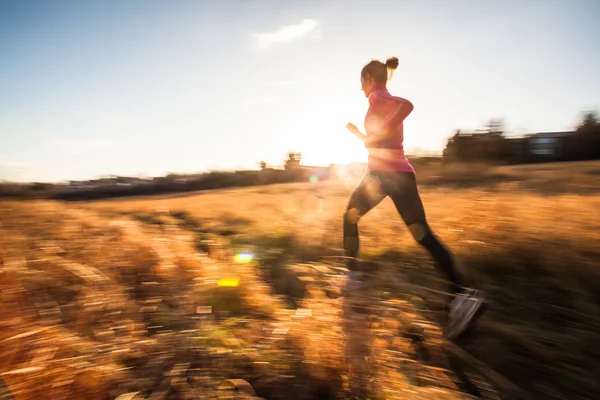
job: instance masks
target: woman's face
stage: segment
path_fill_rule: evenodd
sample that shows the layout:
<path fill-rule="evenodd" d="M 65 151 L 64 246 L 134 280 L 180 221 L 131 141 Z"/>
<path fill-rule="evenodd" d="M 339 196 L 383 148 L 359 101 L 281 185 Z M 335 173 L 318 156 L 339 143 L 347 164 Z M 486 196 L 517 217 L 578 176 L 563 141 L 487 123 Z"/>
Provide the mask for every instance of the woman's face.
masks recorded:
<path fill-rule="evenodd" d="M 370 75 L 366 74 L 367 75 L 361 75 L 361 89 L 364 93 L 365 97 L 369 97 L 369 96 L 372 92 L 375 85 L 374 86 L 374 81 Z"/>

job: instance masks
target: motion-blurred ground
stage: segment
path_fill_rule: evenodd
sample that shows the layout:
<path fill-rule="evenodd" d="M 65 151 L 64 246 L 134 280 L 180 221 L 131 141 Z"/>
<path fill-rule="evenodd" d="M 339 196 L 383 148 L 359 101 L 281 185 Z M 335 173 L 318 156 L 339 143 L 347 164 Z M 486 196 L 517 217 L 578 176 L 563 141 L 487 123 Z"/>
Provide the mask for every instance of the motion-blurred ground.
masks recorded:
<path fill-rule="evenodd" d="M 594 399 L 600 392 L 600 163 L 491 168 L 454 167 L 420 170 L 421 192 L 432 228 L 451 249 L 476 286 L 486 291 L 490 307 L 474 331 L 458 344 L 500 376 L 495 379 L 444 351 L 441 329 L 445 287 L 427 254 L 415 244 L 388 199 L 361 221 L 362 255 L 374 275 L 363 290 L 341 297 L 339 291 L 345 280 L 340 247 L 342 214 L 355 181 L 281 185 L 218 191 L 175 197 L 116 200 L 92 203 L 63 203 L 44 201 L 0 201 L 0 216 L 4 265 L 0 270 L 0 398 L 33 399 L 165 399 L 269 398 L 274 399 L 344 398 L 467 399 L 465 377 L 484 398 L 510 398 L 507 382 L 534 399 Z"/>

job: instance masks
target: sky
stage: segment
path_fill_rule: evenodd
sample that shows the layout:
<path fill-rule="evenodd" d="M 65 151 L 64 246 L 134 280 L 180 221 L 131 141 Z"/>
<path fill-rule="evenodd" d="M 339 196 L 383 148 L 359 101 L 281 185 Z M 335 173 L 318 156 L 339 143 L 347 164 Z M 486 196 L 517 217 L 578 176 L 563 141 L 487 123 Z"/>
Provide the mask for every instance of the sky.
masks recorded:
<path fill-rule="evenodd" d="M 108 175 L 147 176 L 215 170 L 256 169 L 261 159 L 274 166 L 281 165 L 289 151 L 303 152 L 304 165 L 324 165 L 366 160 L 366 150 L 344 128 L 348 121 L 362 128 L 368 103 L 360 89 L 360 69 L 371 60 L 397 56 L 401 64 L 387 87 L 393 94 L 410 100 L 416 108 L 405 122 L 405 146 L 409 152 L 440 151 L 456 129 L 472 130 L 483 127 L 490 118 L 502 118 L 509 134 L 573 129 L 585 110 L 600 110 L 600 0 L 369 0 L 285 0 L 168 0 L 66 1 L 0 0 L 0 180 L 53 182 L 96 178 Z"/>

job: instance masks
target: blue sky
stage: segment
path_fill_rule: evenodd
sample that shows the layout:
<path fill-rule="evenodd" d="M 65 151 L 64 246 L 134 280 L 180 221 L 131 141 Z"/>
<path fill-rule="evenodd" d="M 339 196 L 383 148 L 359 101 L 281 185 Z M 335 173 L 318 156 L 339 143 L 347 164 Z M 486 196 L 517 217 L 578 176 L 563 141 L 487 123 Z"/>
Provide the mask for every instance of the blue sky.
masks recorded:
<path fill-rule="evenodd" d="M 389 86 L 391 93 L 410 99 L 416 108 L 405 124 L 405 144 L 408 149 L 442 149 L 448 136 L 457 128 L 477 129 L 492 117 L 502 117 L 511 133 L 571 129 L 585 110 L 600 109 L 600 0 L 529 0 L 307 1 L 201 1 L 183 0 L 55 1 L 1 0 L 0 13 L 0 180 L 49 181 L 92 178 L 110 174 L 148 175 L 216 169 L 255 168 L 260 160 L 279 165 L 289 150 L 302 151 L 307 165 L 365 160 L 366 152 L 343 127 L 349 120 L 361 127 L 368 103 L 360 91 L 359 74 L 363 65 L 371 60 L 398 56 L 401 64 Z"/>

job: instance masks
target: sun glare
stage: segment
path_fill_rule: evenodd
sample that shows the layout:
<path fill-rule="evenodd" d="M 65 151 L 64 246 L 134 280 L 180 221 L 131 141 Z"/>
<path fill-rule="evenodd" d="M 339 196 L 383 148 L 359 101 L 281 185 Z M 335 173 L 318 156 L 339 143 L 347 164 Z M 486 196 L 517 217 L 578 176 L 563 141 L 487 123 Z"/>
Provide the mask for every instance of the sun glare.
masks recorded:
<path fill-rule="evenodd" d="M 303 164 L 307 165 L 322 166 L 326 166 L 332 164 L 345 164 L 355 162 L 366 162 L 367 158 L 367 152 L 359 141 L 353 137 L 343 129 L 322 130 L 319 135 L 306 138 L 306 142 L 302 144 L 303 150 Z"/>
<path fill-rule="evenodd" d="M 345 129 L 347 122 L 352 121 L 362 130 L 362 121 L 366 108 L 359 97 L 356 101 L 352 100 L 339 104 L 336 108 L 313 110 L 311 118 L 304 126 L 310 133 L 302 136 L 300 145 L 303 156 L 303 164 L 307 165 L 324 166 L 332 164 L 345 164 L 355 162 L 366 162 L 368 153 L 361 142 Z"/>

